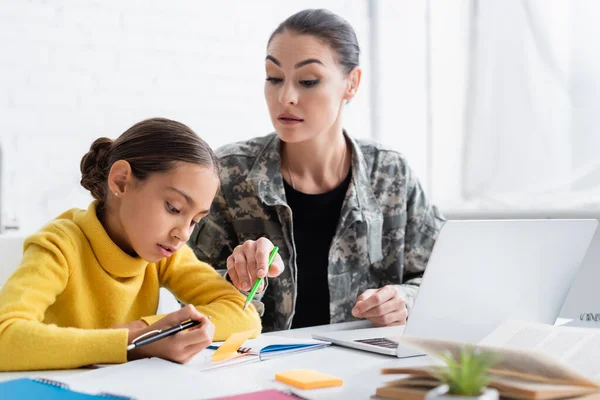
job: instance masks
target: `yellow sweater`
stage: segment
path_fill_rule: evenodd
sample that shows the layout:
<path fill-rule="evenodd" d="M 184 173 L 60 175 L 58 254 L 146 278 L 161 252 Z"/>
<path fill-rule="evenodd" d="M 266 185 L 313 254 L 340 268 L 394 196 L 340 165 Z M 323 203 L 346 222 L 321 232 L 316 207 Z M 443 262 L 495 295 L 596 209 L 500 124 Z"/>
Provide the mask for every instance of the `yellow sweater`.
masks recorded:
<path fill-rule="evenodd" d="M 154 264 L 129 256 L 112 241 L 96 216 L 96 204 L 94 201 L 87 210 L 72 209 L 64 213 L 25 241 L 23 258 L 20 266 L 0 291 L 0 371 L 73 368 L 94 363 L 126 363 L 127 329 L 108 329 L 112 326 L 129 322 L 142 318 L 150 324 L 162 318 L 156 315 L 160 286 L 167 288 L 181 301 L 195 305 L 200 312 L 210 316 L 216 328 L 214 340 L 224 340 L 233 332 L 260 328 L 260 319 L 254 308 L 242 312 L 244 297 L 208 264 L 198 261 L 190 248 L 186 245 L 168 258 Z"/>

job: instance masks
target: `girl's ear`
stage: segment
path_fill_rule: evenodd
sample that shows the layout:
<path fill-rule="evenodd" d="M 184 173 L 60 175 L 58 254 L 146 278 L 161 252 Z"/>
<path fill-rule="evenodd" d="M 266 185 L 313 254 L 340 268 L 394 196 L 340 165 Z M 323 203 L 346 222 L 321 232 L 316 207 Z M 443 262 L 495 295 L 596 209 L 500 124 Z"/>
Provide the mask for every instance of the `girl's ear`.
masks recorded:
<path fill-rule="evenodd" d="M 345 93 L 343 98 L 348 101 L 352 99 L 356 94 L 358 90 L 361 81 L 362 73 L 362 69 L 359 67 L 354 67 L 352 71 L 347 75 L 348 86 Z"/>
<path fill-rule="evenodd" d="M 109 195 L 113 195 L 118 197 L 124 194 L 129 186 L 133 183 L 133 179 L 132 170 L 130 165 L 127 161 L 123 160 L 117 160 L 111 167 L 108 177 L 108 181 Z"/>

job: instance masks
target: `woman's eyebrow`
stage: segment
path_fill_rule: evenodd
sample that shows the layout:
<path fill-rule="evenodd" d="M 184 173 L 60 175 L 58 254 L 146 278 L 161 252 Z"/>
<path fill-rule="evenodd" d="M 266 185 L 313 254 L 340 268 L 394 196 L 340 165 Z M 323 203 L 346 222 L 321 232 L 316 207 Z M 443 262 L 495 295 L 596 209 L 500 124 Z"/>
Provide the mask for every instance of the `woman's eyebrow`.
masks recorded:
<path fill-rule="evenodd" d="M 269 60 L 273 62 L 273 63 L 279 67 L 281 66 L 280 62 L 274 57 L 269 55 L 267 55 L 265 60 Z"/>
<path fill-rule="evenodd" d="M 298 62 L 295 66 L 296 69 L 300 68 L 304 66 L 312 63 L 316 63 L 324 66 L 324 65 L 320 60 L 313 58 L 309 59 L 308 59 Z M 266 60 L 269 60 L 279 67 L 281 67 L 281 63 L 274 57 L 270 55 L 266 55 Z"/>
<path fill-rule="evenodd" d="M 297 63 L 295 66 L 296 69 L 300 68 L 304 66 L 312 63 L 316 63 L 324 66 L 324 65 L 321 61 L 317 59 L 311 58 L 312 59 L 307 59 L 303 61 Z"/>

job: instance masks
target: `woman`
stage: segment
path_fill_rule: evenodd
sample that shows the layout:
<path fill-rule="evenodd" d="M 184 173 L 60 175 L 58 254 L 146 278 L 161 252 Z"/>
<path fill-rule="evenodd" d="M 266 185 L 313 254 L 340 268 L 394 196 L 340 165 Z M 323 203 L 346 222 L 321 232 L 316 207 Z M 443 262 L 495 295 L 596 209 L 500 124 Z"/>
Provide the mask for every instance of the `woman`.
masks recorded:
<path fill-rule="evenodd" d="M 356 95 L 361 79 L 358 42 L 351 26 L 340 17 L 326 10 L 304 10 L 288 18 L 271 35 L 267 46 L 265 96 L 276 134 L 226 146 L 217 151 L 222 167 L 222 187 L 213 204 L 210 216 L 204 219 L 192 236 L 190 243 L 199 258 L 219 267 L 240 291 L 248 291 L 257 277 L 268 276 L 261 295 L 255 298 L 264 304 L 263 328 L 268 331 L 347 321 L 356 318 L 366 318 L 380 326 L 403 324 L 414 298 L 437 234 L 443 221 L 436 208 L 428 203 L 417 179 L 400 154 L 375 144 L 352 139 L 343 128 L 342 118 L 345 104 Z M 267 273 L 267 257 L 274 244 L 279 246 L 279 255 Z"/>

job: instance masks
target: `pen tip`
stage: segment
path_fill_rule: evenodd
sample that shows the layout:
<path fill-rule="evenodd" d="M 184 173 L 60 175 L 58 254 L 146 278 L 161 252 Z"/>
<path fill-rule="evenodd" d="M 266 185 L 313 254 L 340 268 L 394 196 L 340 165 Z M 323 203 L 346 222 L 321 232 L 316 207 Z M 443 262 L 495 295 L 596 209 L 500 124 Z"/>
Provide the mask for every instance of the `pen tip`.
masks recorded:
<path fill-rule="evenodd" d="M 243 308 L 243 310 L 246 310 L 247 306 L 248 308 L 249 303 L 247 302 L 245 302 Z"/>

